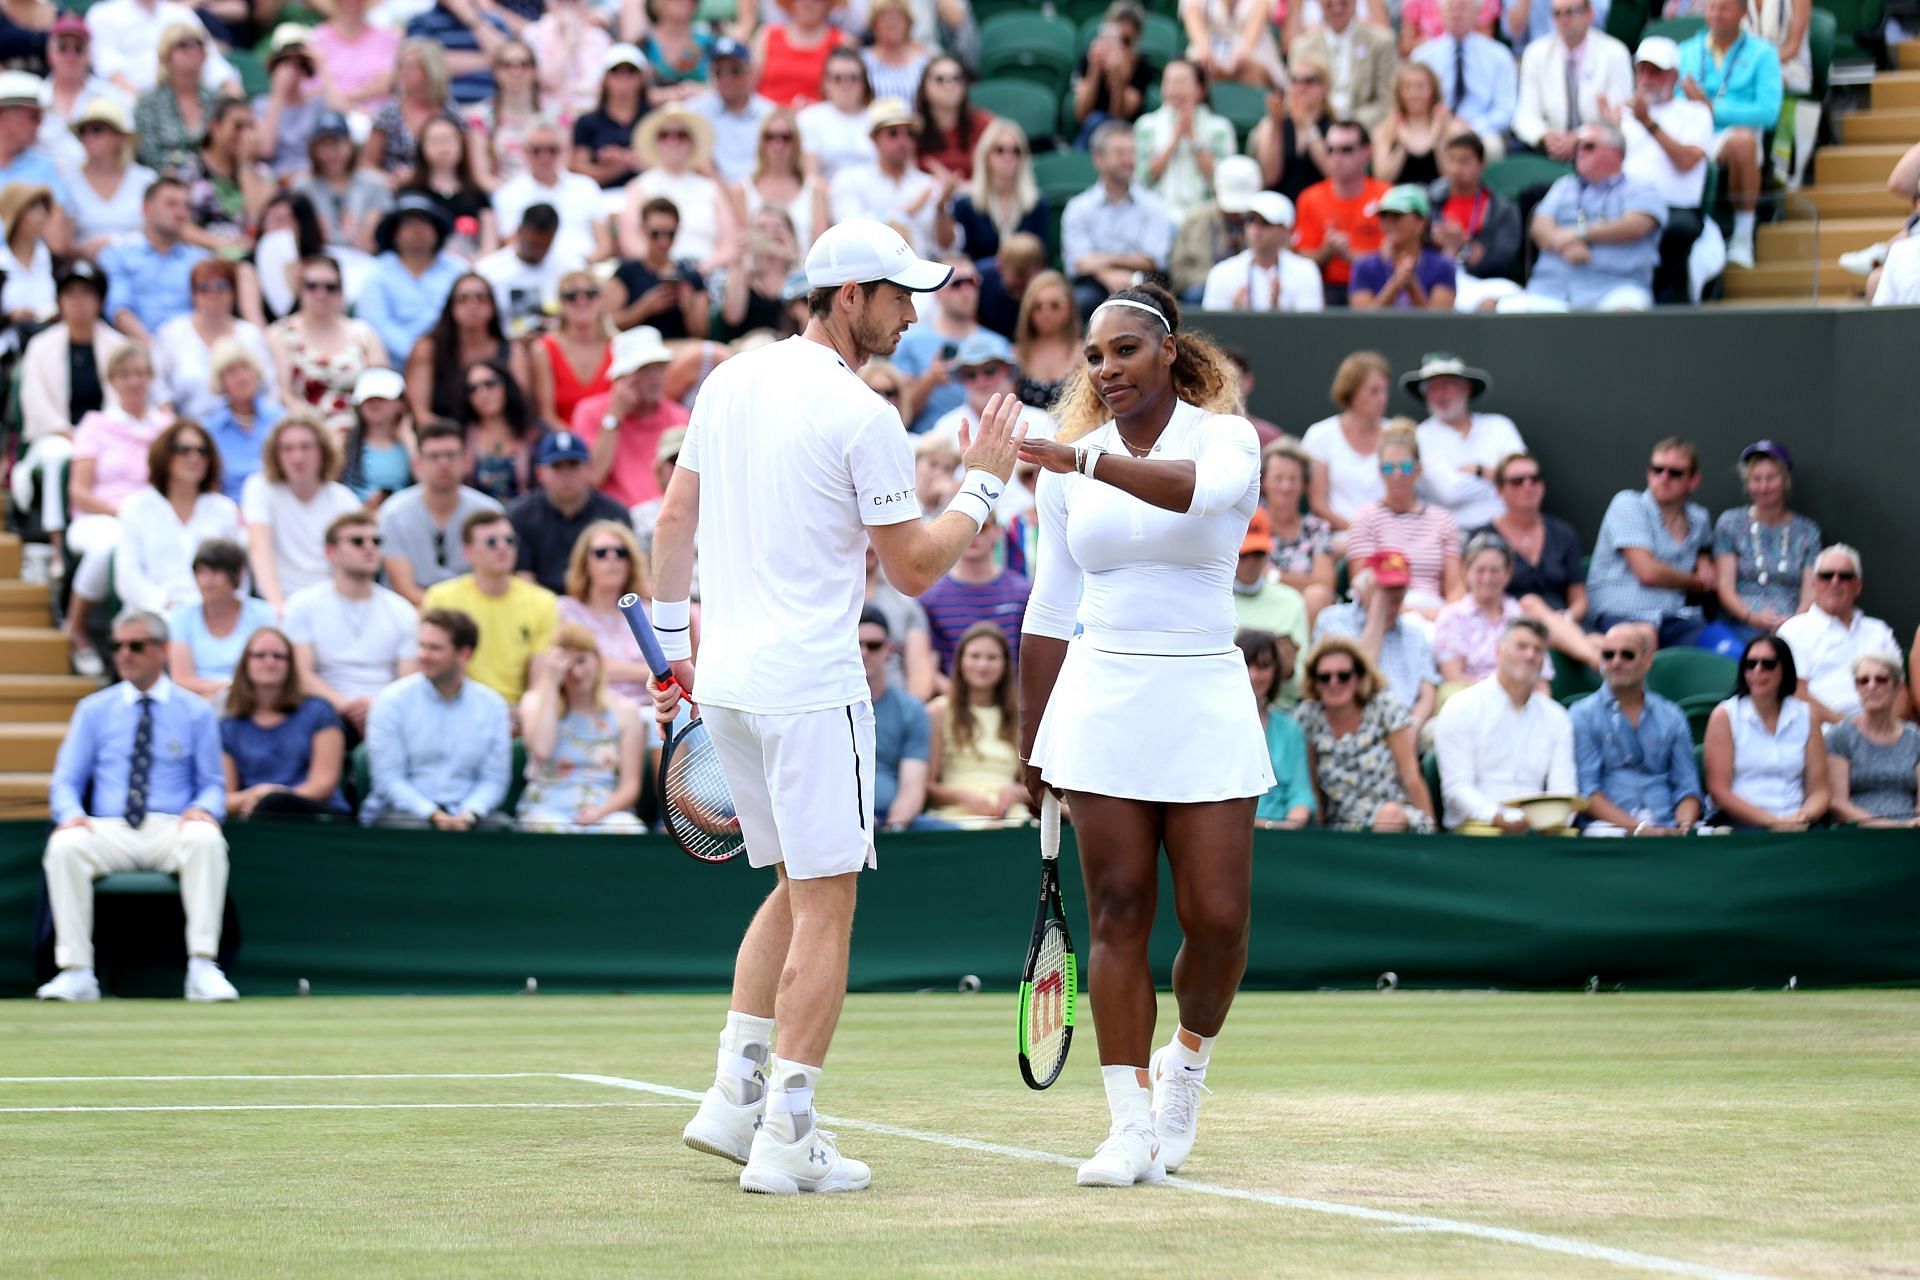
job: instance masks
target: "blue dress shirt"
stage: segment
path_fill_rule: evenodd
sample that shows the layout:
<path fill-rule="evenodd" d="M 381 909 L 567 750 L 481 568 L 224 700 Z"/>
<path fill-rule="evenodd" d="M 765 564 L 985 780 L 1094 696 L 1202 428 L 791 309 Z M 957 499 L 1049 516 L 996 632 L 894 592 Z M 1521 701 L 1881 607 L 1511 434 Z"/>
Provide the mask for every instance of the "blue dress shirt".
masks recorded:
<path fill-rule="evenodd" d="M 1582 795 L 1601 794 L 1639 820 L 1658 826 L 1674 826 L 1678 803 L 1687 796 L 1704 797 L 1695 767 L 1691 732 L 1686 716 L 1673 701 L 1647 691 L 1637 729 L 1621 710 L 1613 690 L 1604 687 L 1571 708 L 1578 784 Z"/>
<path fill-rule="evenodd" d="M 50 794 L 50 811 L 56 824 L 78 817 L 121 818 L 125 814 L 134 738 L 140 718 L 139 691 L 123 682 L 90 695 L 79 703 L 57 757 Z M 173 815 L 197 808 L 220 820 L 225 814 L 225 786 L 218 719 L 209 703 L 178 688 L 163 674 L 146 693 L 152 700 L 152 760 L 147 789 L 147 813 Z"/>
<path fill-rule="evenodd" d="M 1465 88 L 1453 115 L 1465 120 L 1477 135 L 1499 138 L 1509 131 L 1517 100 L 1518 71 L 1514 54 L 1505 46 L 1487 36 L 1472 31 L 1464 40 Z M 1455 38 L 1443 34 L 1419 44 L 1412 56 L 1413 60 L 1431 68 L 1439 78 L 1444 102 L 1451 104 L 1455 99 Z"/>
<path fill-rule="evenodd" d="M 450 254 L 440 253 L 422 276 L 415 277 L 400 261 L 396 253 L 389 251 L 376 258 L 355 302 L 355 315 L 372 327 L 386 349 L 389 361 L 396 367 L 403 367 L 416 341 L 434 327 L 454 284 L 469 268 Z"/>
<path fill-rule="evenodd" d="M 152 335 L 167 321 L 191 311 L 190 272 L 196 264 L 211 257 L 206 249 L 179 242 L 164 252 L 155 248 L 144 234 L 111 244 L 101 253 L 99 262 L 109 284 L 104 315 L 109 324 L 115 323 L 122 312 L 130 310 Z"/>
<path fill-rule="evenodd" d="M 437 811 L 484 816 L 501 806 L 508 789 L 511 764 L 511 739 L 506 701 L 497 693 L 467 677 L 451 700 L 442 697 L 427 676 L 416 672 L 393 683 L 377 695 L 370 709 L 367 734 L 373 794 L 363 802 L 360 818 L 368 826 L 390 811 L 424 820 Z"/>
<path fill-rule="evenodd" d="M 219 451 L 222 467 L 222 492 L 237 503 L 246 478 L 261 470 L 261 448 L 267 436 L 286 412 L 276 399 L 262 391 L 256 395 L 254 425 L 251 431 L 243 429 L 225 399 L 204 419 L 202 425 Z"/>

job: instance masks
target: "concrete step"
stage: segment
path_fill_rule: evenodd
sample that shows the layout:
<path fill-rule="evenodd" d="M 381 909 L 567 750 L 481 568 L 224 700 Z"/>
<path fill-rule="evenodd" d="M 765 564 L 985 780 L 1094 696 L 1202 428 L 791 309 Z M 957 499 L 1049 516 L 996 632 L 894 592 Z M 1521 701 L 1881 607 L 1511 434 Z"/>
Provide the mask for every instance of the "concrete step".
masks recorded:
<path fill-rule="evenodd" d="M 1902 222 L 1896 218 L 1835 218 L 1818 221 L 1808 220 L 1775 222 L 1758 226 L 1756 236 L 1756 256 L 1761 262 L 1771 265 L 1820 257 L 1823 261 L 1836 258 L 1839 254 L 1891 239 L 1901 230 Z"/>
<path fill-rule="evenodd" d="M 51 782 L 51 772 L 0 772 L 0 819 L 45 819 L 48 815 L 48 799 Z"/>
<path fill-rule="evenodd" d="M 11 580 L 20 578 L 22 559 L 21 540 L 14 534 L 0 534 L 0 580 Z"/>
<path fill-rule="evenodd" d="M 49 771 L 53 768 L 58 749 L 68 727 L 63 723 L 0 724 L 0 772 L 20 772 Z"/>
<path fill-rule="evenodd" d="M 1920 71 L 1920 42 L 1907 41 L 1894 46 L 1898 68 L 1904 70 Z"/>
<path fill-rule="evenodd" d="M 39 674 L 63 676 L 71 673 L 68 642 L 64 633 L 48 626 L 34 627 L 0 626 L 0 674 L 25 675 Z"/>
<path fill-rule="evenodd" d="M 1729 268 L 1725 274 L 1725 292 L 1729 299 L 1769 298 L 1809 302 L 1813 300 L 1816 270 L 1818 274 L 1820 301 L 1853 296 L 1863 285 L 1863 278 L 1850 274 L 1833 261 L 1818 263 L 1805 262 L 1761 265 L 1751 269 Z"/>
<path fill-rule="evenodd" d="M 51 625 L 52 619 L 50 588 L 43 584 L 34 584 L 14 580 L 0 582 L 0 626 L 13 626 L 30 627 Z"/>
<path fill-rule="evenodd" d="M 1869 91 L 1871 104 L 1874 109 L 1920 107 L 1920 69 L 1878 73 L 1874 78 Z"/>
<path fill-rule="evenodd" d="M 1845 115 L 1840 118 L 1840 135 L 1847 144 L 1885 143 L 1906 146 L 1920 140 L 1920 108 L 1890 108 Z"/>
<path fill-rule="evenodd" d="M 70 720 L 74 706 L 80 700 L 104 686 L 102 681 L 75 675 L 0 675 L 0 724 L 32 723 L 36 722 L 64 724 Z"/>
<path fill-rule="evenodd" d="M 1882 174 L 1881 181 L 1870 183 L 1847 183 L 1829 182 L 1803 188 L 1785 207 L 1788 221 L 1805 216 L 1809 203 L 1821 218 L 1880 217 L 1903 217 L 1911 212 L 1911 202 L 1902 200 L 1888 191 Z"/>
<path fill-rule="evenodd" d="M 1878 184 L 1884 189 L 1888 175 L 1907 148 L 1901 145 L 1874 143 L 1855 145 L 1850 144 L 1821 148 L 1814 159 L 1814 178 L 1816 183 L 1855 184 Z"/>

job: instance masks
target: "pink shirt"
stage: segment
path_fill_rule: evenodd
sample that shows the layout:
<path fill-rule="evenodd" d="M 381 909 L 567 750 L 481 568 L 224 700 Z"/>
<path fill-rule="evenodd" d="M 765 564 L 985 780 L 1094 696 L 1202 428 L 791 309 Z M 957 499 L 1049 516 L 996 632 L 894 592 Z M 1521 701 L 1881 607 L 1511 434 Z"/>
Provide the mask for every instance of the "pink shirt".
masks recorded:
<path fill-rule="evenodd" d="M 1441 14 L 1440 0 L 1405 0 L 1400 18 L 1402 30 L 1411 23 L 1421 41 L 1444 35 L 1445 29 Z M 1475 24 L 1476 30 L 1491 28 L 1499 20 L 1502 10 L 1501 0 L 1483 0 Z"/>
<path fill-rule="evenodd" d="M 401 37 L 397 31 L 369 26 L 352 42 L 345 40 L 331 23 L 322 23 L 314 29 L 310 42 L 322 59 L 332 85 L 352 100 L 356 108 L 371 111 L 386 103 L 387 96 L 370 97 L 367 89 L 392 72 Z"/>
<path fill-rule="evenodd" d="M 662 397 L 651 413 L 627 419 L 621 424 L 613 464 L 604 482 L 597 487 L 628 507 L 663 496 L 655 476 L 657 449 L 661 438 L 672 428 L 685 426 L 689 420 L 688 411 L 676 402 Z M 602 420 L 609 411 L 612 395 L 610 391 L 583 399 L 573 412 L 572 431 L 592 447 L 600 433 Z"/>
<path fill-rule="evenodd" d="M 1446 604 L 1436 615 L 1432 647 L 1435 664 L 1456 658 L 1464 661 L 1464 677 L 1475 682 L 1489 677 L 1496 673 L 1498 641 L 1507 621 L 1524 615 L 1519 603 L 1510 596 L 1503 597 L 1501 617 L 1489 620 L 1470 595 Z M 1543 679 L 1553 679 L 1553 664 L 1549 658 L 1543 670 Z"/>
<path fill-rule="evenodd" d="M 93 489 L 97 497 L 117 508 L 127 497 L 149 484 L 147 452 L 150 444 L 172 423 L 173 415 L 165 409 L 152 409 L 144 420 L 133 420 L 117 409 L 90 412 L 79 423 L 74 436 L 73 459 L 95 459 L 96 467 Z"/>

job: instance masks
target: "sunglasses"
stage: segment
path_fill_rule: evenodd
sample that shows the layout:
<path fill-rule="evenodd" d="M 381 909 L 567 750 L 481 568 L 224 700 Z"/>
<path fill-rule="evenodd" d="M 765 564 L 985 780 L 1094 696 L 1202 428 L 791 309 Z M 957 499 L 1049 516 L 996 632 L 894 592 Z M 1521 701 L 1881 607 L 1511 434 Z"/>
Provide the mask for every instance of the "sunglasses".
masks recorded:
<path fill-rule="evenodd" d="M 1685 478 L 1693 474 L 1693 467 L 1677 467 L 1654 464 L 1650 464 L 1648 470 L 1649 475 L 1671 478 Z"/>
<path fill-rule="evenodd" d="M 911 136 L 911 127 L 904 125 L 894 125 L 884 127 L 874 131 L 874 136 L 886 138 L 906 138 Z"/>
<path fill-rule="evenodd" d="M 1383 476 L 1400 475 L 1410 476 L 1414 474 L 1417 464 L 1414 460 L 1409 459 L 1398 462 L 1381 462 L 1378 467 Z"/>
<path fill-rule="evenodd" d="M 479 540 L 480 545 L 489 549 L 496 549 L 502 547 L 516 547 L 518 542 L 517 535 L 510 533 L 504 534 L 487 536 Z"/>
<path fill-rule="evenodd" d="M 469 383 L 467 389 L 471 393 L 495 389 L 502 387 L 501 379 L 495 377 L 487 377 L 481 379 L 477 379 Z"/>
<path fill-rule="evenodd" d="M 455 295 L 454 299 L 456 303 L 463 304 L 488 302 L 492 300 L 492 295 L 490 291 L 465 291 Z"/>
<path fill-rule="evenodd" d="M 1814 577 L 1822 582 L 1838 580 L 1843 581 L 1856 581 L 1859 575 L 1854 570 L 1836 570 L 1816 571 Z"/>
<path fill-rule="evenodd" d="M 1892 685 L 1894 681 L 1890 675 L 1882 674 L 1856 676 L 1854 682 L 1857 687 L 1864 688 L 1870 686 Z"/>
<path fill-rule="evenodd" d="M 343 290 L 340 281 L 329 281 L 302 279 L 302 287 L 304 291 L 322 294 L 338 294 Z"/>
<path fill-rule="evenodd" d="M 270 650 L 248 652 L 246 656 L 249 661 L 262 660 L 270 660 L 284 663 L 290 661 L 290 654 L 282 651 Z"/>
<path fill-rule="evenodd" d="M 115 640 L 112 644 L 113 651 L 117 653 L 123 651 L 131 654 L 138 655 L 145 653 L 148 648 L 157 642 L 147 640 Z"/>
<path fill-rule="evenodd" d="M 1743 661 L 1743 667 L 1748 670 L 1756 670 L 1775 671 L 1780 665 L 1780 659 L 1776 657 L 1749 657 Z"/>
<path fill-rule="evenodd" d="M 176 443 L 170 446 L 170 452 L 176 456 L 194 456 L 207 457 L 212 455 L 212 449 L 206 444 Z"/>
<path fill-rule="evenodd" d="M 383 538 L 376 533 L 371 535 L 344 535 L 338 540 L 342 543 L 357 548 L 364 548 L 370 545 L 375 548 L 382 546 Z"/>
<path fill-rule="evenodd" d="M 586 300 L 596 300 L 601 296 L 598 288 L 563 290 L 561 296 L 563 302 L 570 303 Z"/>
<path fill-rule="evenodd" d="M 1580 153 L 1587 153 L 1603 149 L 1603 144 L 1596 141 L 1579 141 L 1576 145 L 1576 151 Z"/>
<path fill-rule="evenodd" d="M 419 456 L 421 462 L 429 464 L 455 464 L 461 461 L 463 456 L 463 450 L 436 450 L 431 452 L 422 451 Z"/>
<path fill-rule="evenodd" d="M 947 288 L 975 288 L 980 284 L 979 277 L 972 275 L 963 276 L 955 275 L 949 280 Z"/>
<path fill-rule="evenodd" d="M 511 59 L 503 59 L 495 64 L 496 70 L 526 70 L 531 69 L 536 65 L 532 60 L 515 58 Z"/>
<path fill-rule="evenodd" d="M 990 154 L 997 155 L 1021 156 L 1023 152 L 1018 146 L 1007 144 L 1009 145 L 996 145 L 990 149 Z"/>
<path fill-rule="evenodd" d="M 599 560 L 614 559 L 627 560 L 631 559 L 629 550 L 623 546 L 603 546 L 591 548 L 591 554 L 594 559 Z"/>
<path fill-rule="evenodd" d="M 558 155 L 562 148 L 556 144 L 532 144 L 526 148 L 528 155 Z"/>
<path fill-rule="evenodd" d="M 860 643 L 862 649 L 868 652 L 878 652 L 886 648 L 888 642 L 884 640 L 863 640 Z"/>
<path fill-rule="evenodd" d="M 877 387 L 873 388 L 877 394 L 881 395 L 885 399 L 897 401 L 901 393 L 900 389 L 897 387 Z"/>
<path fill-rule="evenodd" d="M 443 568 L 447 567 L 448 563 L 447 559 L 446 534 L 444 530 L 436 529 L 433 536 L 436 566 Z"/>
<path fill-rule="evenodd" d="M 657 137 L 660 142 L 688 142 L 692 140 L 690 132 L 683 130 L 663 130 L 658 133 Z"/>
<path fill-rule="evenodd" d="M 1501 483 L 1510 487 L 1522 487 L 1542 484 L 1542 476 L 1538 473 L 1525 473 L 1523 474 L 1511 474 Z"/>
<path fill-rule="evenodd" d="M 770 142 L 795 142 L 795 136 L 792 132 L 782 131 L 780 132 L 769 132 L 764 135 L 764 140 Z"/>
<path fill-rule="evenodd" d="M 996 363 L 987 365 L 970 367 L 959 371 L 959 376 L 962 381 L 969 382 L 998 376 L 1006 366 Z"/>
<path fill-rule="evenodd" d="M 119 131 L 106 124 L 97 122 L 90 122 L 78 128 L 78 135 L 82 138 L 104 134 L 113 134 L 118 135 Z"/>
<path fill-rule="evenodd" d="M 650 240 L 664 240 L 671 241 L 677 234 L 677 228 L 648 228 L 645 233 Z"/>
<path fill-rule="evenodd" d="M 962 76 L 950 73 L 928 76 L 928 83 L 945 85 L 958 83 L 962 82 Z"/>
<path fill-rule="evenodd" d="M 88 49 L 89 41 L 84 39 L 65 38 L 53 41 L 51 47 L 55 51 L 65 53 L 83 53 Z"/>
<path fill-rule="evenodd" d="M 1321 671 L 1314 674 L 1315 681 L 1319 683 L 1340 684 L 1346 684 L 1355 680 L 1357 674 L 1354 669 L 1348 668 L 1334 671 Z"/>
<path fill-rule="evenodd" d="M 1320 86 L 1326 83 L 1325 79 L 1318 75 L 1301 75 L 1293 77 L 1293 85 L 1298 86 Z M 1357 147 L 1349 147 L 1344 150 L 1357 150 Z"/>
<path fill-rule="evenodd" d="M 827 83 L 864 83 L 865 75 L 854 73 L 833 73 L 824 77 Z"/>
<path fill-rule="evenodd" d="M 230 293 L 234 290 L 232 284 L 225 280 L 217 279 L 203 282 L 193 287 L 193 292 L 201 294 Z"/>
<path fill-rule="evenodd" d="M 1343 145 L 1333 145 L 1328 148 L 1331 154 L 1344 155 L 1357 153 L 1363 150 L 1362 146 L 1358 144 L 1345 144 Z"/>
<path fill-rule="evenodd" d="M 1604 648 L 1600 650 L 1600 655 L 1604 662 L 1618 660 L 1630 662 L 1637 659 L 1637 650 L 1629 649 L 1608 649 Z"/>

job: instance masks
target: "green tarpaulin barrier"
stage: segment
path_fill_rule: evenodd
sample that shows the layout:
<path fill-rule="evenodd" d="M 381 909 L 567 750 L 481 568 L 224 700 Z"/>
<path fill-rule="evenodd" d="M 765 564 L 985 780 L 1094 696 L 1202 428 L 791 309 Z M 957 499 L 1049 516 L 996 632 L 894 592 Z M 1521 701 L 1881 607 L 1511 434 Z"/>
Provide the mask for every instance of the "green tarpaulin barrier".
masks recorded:
<path fill-rule="evenodd" d="M 1713 988 L 1893 984 L 1920 981 L 1920 835 L 1910 831 L 1843 831 L 1662 840 L 1485 839 L 1262 831 L 1257 838 L 1249 988 L 1371 987 L 1388 971 L 1405 987 L 1602 988 Z M 543 991 L 723 990 L 739 938 L 772 875 L 739 864 L 698 865 L 663 837 L 585 837 L 368 831 L 342 824 L 235 825 L 230 893 L 244 934 L 232 975 L 246 994 L 293 993 L 303 977 L 315 993 L 494 993 L 520 990 L 531 975 Z M 1036 831 L 884 837 L 877 871 L 862 876 L 850 981 L 855 990 L 952 989 L 967 974 L 991 989 L 1013 990 L 1028 938 L 1038 880 Z M 99 939 L 118 961 L 106 976 L 109 991 L 177 992 L 178 904 L 168 896 L 102 897 L 102 929 L 138 930 L 139 939 Z M 33 927 L 44 824 L 0 825 L 0 995 L 29 995 L 34 981 Z M 1163 983 L 1179 940 L 1164 876 L 1153 956 Z M 1063 868 L 1070 920 L 1085 951 L 1085 916 L 1071 836 Z"/>

